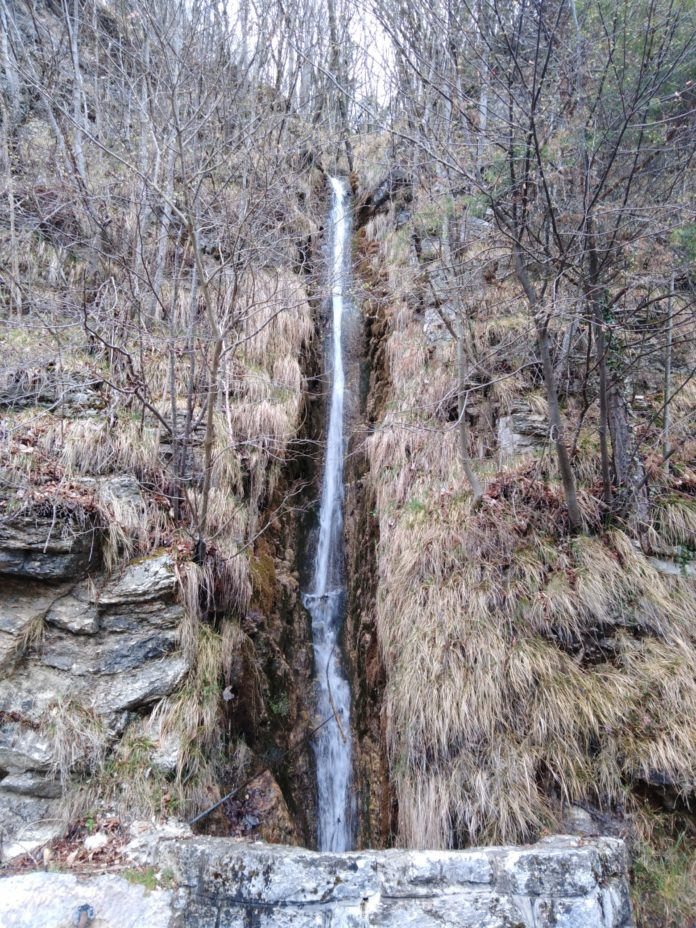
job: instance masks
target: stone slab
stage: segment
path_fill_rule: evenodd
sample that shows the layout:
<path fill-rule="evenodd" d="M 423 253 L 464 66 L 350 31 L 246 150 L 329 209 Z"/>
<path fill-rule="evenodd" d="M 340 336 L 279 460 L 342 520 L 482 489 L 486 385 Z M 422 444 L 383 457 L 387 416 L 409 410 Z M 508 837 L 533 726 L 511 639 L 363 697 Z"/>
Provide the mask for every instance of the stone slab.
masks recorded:
<path fill-rule="evenodd" d="M 5 928 L 65 928 L 76 924 L 75 914 L 81 905 L 91 905 L 94 915 L 94 926 L 101 928 L 174 928 L 176 918 L 172 906 L 172 894 L 165 890 L 148 891 L 142 886 L 133 884 L 118 876 L 107 875 L 81 880 L 70 874 L 36 872 L 0 880 L 0 924 Z"/>

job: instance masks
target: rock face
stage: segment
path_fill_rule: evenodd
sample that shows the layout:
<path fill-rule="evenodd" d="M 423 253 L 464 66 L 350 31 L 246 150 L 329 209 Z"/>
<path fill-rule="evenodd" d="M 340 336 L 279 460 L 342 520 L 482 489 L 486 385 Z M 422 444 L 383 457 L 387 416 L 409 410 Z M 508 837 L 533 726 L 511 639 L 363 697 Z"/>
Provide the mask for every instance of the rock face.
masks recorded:
<path fill-rule="evenodd" d="M 163 840 L 153 846 L 151 863 L 179 886 L 177 891 L 158 890 L 147 894 L 116 877 L 97 877 L 79 883 L 73 876 L 36 873 L 0 881 L 0 923 L 9 928 L 61 928 L 81 904 L 92 905 L 96 923 L 105 928 L 146 925 L 150 928 L 235 928 L 250 924 L 262 928 L 364 928 L 369 925 L 384 928 L 440 928 L 444 925 L 473 928 L 632 928 L 622 841 L 610 838 L 586 839 L 556 837 L 525 848 L 485 848 L 460 852 L 430 851 L 394 851 L 324 854 L 300 849 L 211 838 Z M 132 920 L 140 905 L 140 920 Z"/>
<path fill-rule="evenodd" d="M 548 439 L 548 425 L 545 417 L 534 413 L 524 404 L 520 403 L 515 405 L 510 415 L 501 417 L 498 422 L 498 432 L 497 437 L 500 457 L 504 459 L 515 455 L 529 453 L 542 446 Z"/>
<path fill-rule="evenodd" d="M 179 687 L 189 668 L 188 659 L 177 649 L 183 608 L 176 600 L 177 581 L 171 557 L 163 552 L 132 562 L 111 578 L 98 573 L 86 576 L 92 558 L 86 539 L 58 520 L 55 527 L 27 517 L 0 526 L 0 719 L 0 852 L 5 860 L 39 847 L 60 832 L 60 819 L 54 806 L 62 791 L 58 769 L 64 781 L 68 773 L 61 765 L 57 731 L 72 731 L 67 749 L 72 767 L 88 773 L 96 757 L 114 745 L 128 726 L 146 713 L 149 706 Z M 130 480 L 108 483 L 111 502 L 118 499 L 119 514 L 138 511 Z M 165 757 L 170 770 L 177 757 Z M 90 732 L 81 737 L 86 724 Z"/>
<path fill-rule="evenodd" d="M 0 573 L 52 582 L 77 578 L 87 570 L 95 556 L 95 528 L 88 523 L 82 525 L 71 519 L 58 519 L 54 516 L 25 515 L 10 522 L 0 522 Z"/>

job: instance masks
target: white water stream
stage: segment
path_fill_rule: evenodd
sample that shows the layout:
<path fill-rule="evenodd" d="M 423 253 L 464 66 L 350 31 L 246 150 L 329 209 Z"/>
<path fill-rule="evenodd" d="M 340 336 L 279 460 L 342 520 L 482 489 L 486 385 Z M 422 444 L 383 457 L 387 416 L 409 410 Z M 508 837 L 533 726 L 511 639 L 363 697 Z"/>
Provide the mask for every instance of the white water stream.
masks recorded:
<path fill-rule="evenodd" d="M 342 327 L 350 226 L 347 210 L 347 191 L 341 179 L 331 178 L 332 194 L 331 226 L 332 234 L 332 256 L 331 269 L 332 301 L 331 362 L 326 372 L 332 376 L 325 461 L 319 519 L 319 533 L 311 592 L 305 595 L 304 602 L 311 616 L 315 665 L 317 717 L 320 721 L 332 717 L 317 733 L 313 741 L 318 783 L 318 850 L 341 851 L 352 849 L 352 836 L 350 696 L 350 688 L 341 666 L 340 635 L 345 605 L 345 591 L 343 573 L 343 505 L 344 405 L 345 380 L 342 340 Z"/>

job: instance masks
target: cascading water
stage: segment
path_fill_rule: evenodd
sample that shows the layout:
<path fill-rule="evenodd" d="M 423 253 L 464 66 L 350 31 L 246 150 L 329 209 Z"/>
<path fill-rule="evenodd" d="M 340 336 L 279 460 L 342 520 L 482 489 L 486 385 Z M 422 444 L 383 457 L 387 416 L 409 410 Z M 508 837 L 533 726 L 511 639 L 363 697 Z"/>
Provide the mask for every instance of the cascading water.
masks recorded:
<path fill-rule="evenodd" d="M 346 207 L 347 191 L 341 179 L 331 178 L 333 196 L 331 213 L 332 247 L 331 279 L 332 295 L 331 367 L 331 388 L 325 461 L 319 519 L 319 537 L 316 552 L 312 590 L 303 597 L 311 618 L 315 666 L 317 715 L 320 720 L 330 719 L 316 734 L 313 745 L 316 762 L 318 793 L 318 846 L 320 850 L 341 851 L 351 849 L 353 829 L 350 789 L 351 777 L 350 687 L 342 669 L 339 640 L 345 607 L 345 593 L 343 573 L 343 502 L 344 406 L 345 378 L 342 341 L 342 328 L 347 271 L 346 248 L 350 235 L 350 223 Z"/>

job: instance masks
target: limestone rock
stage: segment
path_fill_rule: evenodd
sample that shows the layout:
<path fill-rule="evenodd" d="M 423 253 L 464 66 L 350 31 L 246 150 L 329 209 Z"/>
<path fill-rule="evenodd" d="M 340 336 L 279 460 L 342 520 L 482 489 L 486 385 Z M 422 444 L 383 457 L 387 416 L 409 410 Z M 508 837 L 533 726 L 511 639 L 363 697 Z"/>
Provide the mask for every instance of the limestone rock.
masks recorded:
<path fill-rule="evenodd" d="M 190 826 L 186 823 L 176 819 L 168 819 L 164 822 L 146 821 L 135 821 L 130 826 L 131 839 L 125 849 L 126 857 L 138 866 L 150 866 L 157 863 L 160 841 L 169 841 L 176 838 L 192 838 L 192 832 Z"/>
<path fill-rule="evenodd" d="M 419 240 L 419 259 L 422 261 L 433 261 L 440 257 L 442 252 L 442 247 L 440 239 L 436 237 L 424 237 Z"/>
<path fill-rule="evenodd" d="M 154 745 L 150 757 L 151 765 L 168 775 L 173 775 L 176 771 L 181 745 L 181 738 L 175 731 L 163 731 L 160 717 L 153 720 L 152 716 L 143 720 L 142 725 L 143 735 Z"/>
<path fill-rule="evenodd" d="M 85 849 L 91 852 L 98 850 L 106 846 L 109 840 L 105 832 L 96 832 L 87 836 L 84 841 L 84 845 Z"/>
<path fill-rule="evenodd" d="M 94 925 L 100 928 L 174 928 L 179 923 L 173 910 L 171 892 L 167 890 L 147 891 L 143 886 L 132 884 L 120 876 L 105 875 L 83 880 L 69 874 L 34 872 L 0 880 L 0 923 L 5 928 L 64 928 L 75 924 L 75 913 L 81 905 L 90 905 L 94 913 Z"/>
<path fill-rule="evenodd" d="M 20 722 L 27 727 L 36 727 L 46 711 L 51 705 L 77 693 L 79 681 L 73 681 L 68 675 L 44 666 L 32 658 L 24 661 L 11 677 L 0 681 L 0 733 L 9 722 Z"/>
<path fill-rule="evenodd" d="M 101 682 L 94 692 L 93 704 L 96 710 L 102 713 L 115 712 L 136 708 L 145 705 L 170 694 L 183 680 L 189 668 L 189 662 L 179 654 L 168 658 L 150 662 L 125 674 L 118 675 Z"/>
<path fill-rule="evenodd" d="M 48 844 L 60 835 L 61 828 L 56 824 L 49 821 L 39 821 L 34 824 L 20 828 L 9 841 L 4 841 L 0 850 L 0 857 L 4 863 L 25 855 L 33 853 Z M 1 898 L 2 885 L 0 882 L 0 900 Z"/>
<path fill-rule="evenodd" d="M 696 564 L 693 560 L 651 557 L 648 558 L 651 565 L 660 573 L 670 576 L 691 578 L 696 577 Z"/>
<path fill-rule="evenodd" d="M 99 626 L 103 631 L 116 632 L 135 631 L 147 625 L 159 628 L 175 628 L 183 617 L 183 608 L 180 604 L 172 602 L 168 603 L 162 600 L 154 600 L 146 602 L 130 603 L 105 607 L 100 604 L 99 611 Z"/>
<path fill-rule="evenodd" d="M 80 881 L 66 874 L 32 873 L 0 880 L 0 923 L 7 928 L 64 928 L 79 905 L 89 904 L 100 927 L 232 928 L 251 924 L 264 928 L 305 928 L 330 925 L 334 928 L 440 928 L 444 925 L 473 928 L 632 928 L 623 843 L 613 838 L 585 839 L 554 837 L 529 847 L 492 847 L 460 852 L 434 851 L 372 851 L 332 854 L 218 838 L 194 838 L 177 823 L 157 827 L 145 822 L 126 851 L 135 864 L 173 873 L 178 892 L 158 890 L 148 893 L 116 877 L 93 877 Z"/>
<path fill-rule="evenodd" d="M 105 478 L 99 482 L 97 494 L 102 505 L 110 510 L 114 520 L 127 529 L 139 528 L 145 517 L 145 504 L 138 480 L 132 475 L 118 475 Z"/>
<path fill-rule="evenodd" d="M 423 332 L 427 341 L 431 345 L 439 341 L 447 342 L 452 340 L 452 334 L 443 321 L 443 316 L 454 326 L 456 326 L 456 318 L 453 310 L 449 305 L 444 305 L 437 309 L 430 307 L 426 309 L 424 315 Z"/>

